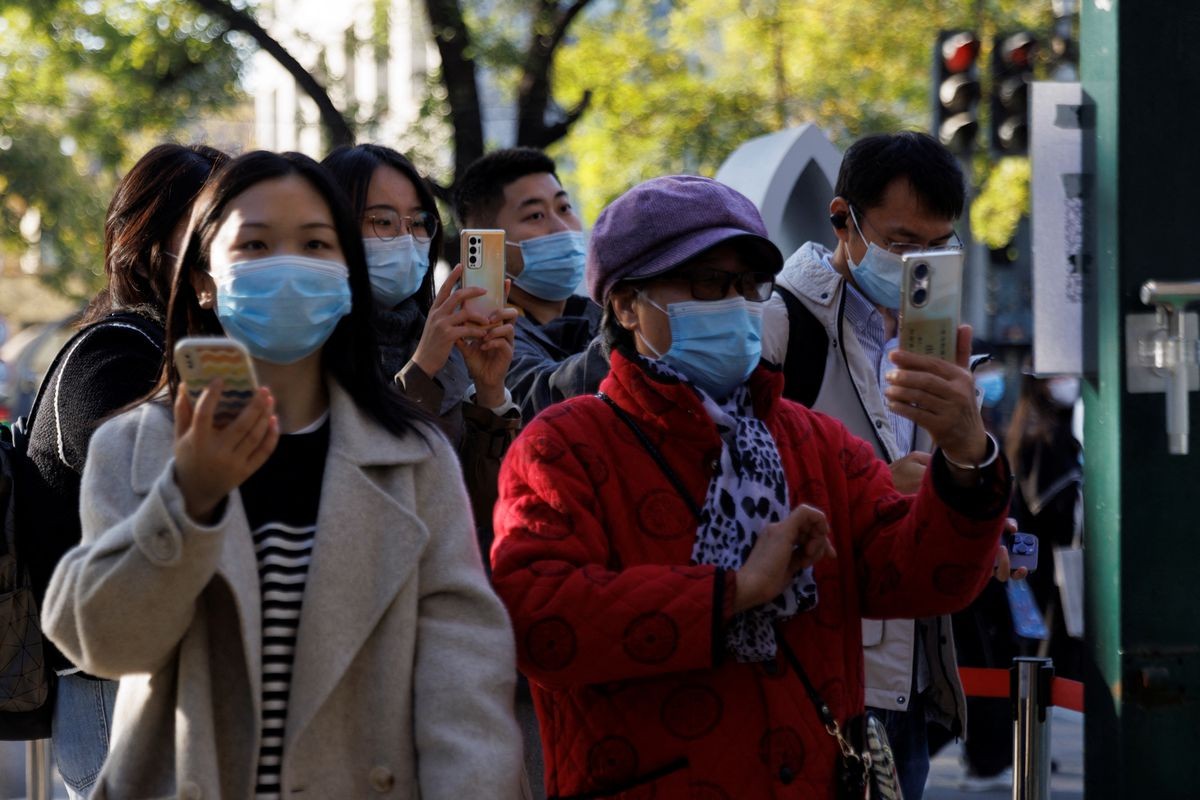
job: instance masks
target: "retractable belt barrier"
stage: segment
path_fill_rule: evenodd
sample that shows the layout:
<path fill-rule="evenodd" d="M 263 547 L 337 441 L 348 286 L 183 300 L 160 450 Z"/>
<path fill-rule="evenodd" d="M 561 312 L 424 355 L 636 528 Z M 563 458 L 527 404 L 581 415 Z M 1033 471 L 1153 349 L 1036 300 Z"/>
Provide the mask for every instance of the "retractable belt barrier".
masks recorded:
<path fill-rule="evenodd" d="M 959 673 L 965 694 L 969 697 L 998 698 L 1009 698 L 1011 694 L 1011 669 L 959 667 Z M 1083 684 L 1078 681 L 1054 677 L 1051 686 L 1051 705 L 1080 712 L 1084 712 L 1084 701 Z"/>
<path fill-rule="evenodd" d="M 996 669 L 961 667 L 959 673 L 965 694 L 970 697 L 1010 699 L 1014 727 L 1013 748 L 1013 800 L 1050 800 L 1050 707 L 1055 706 L 1084 712 L 1083 683 L 1055 677 L 1052 660 L 1045 658 L 1014 657 L 1012 669 Z"/>

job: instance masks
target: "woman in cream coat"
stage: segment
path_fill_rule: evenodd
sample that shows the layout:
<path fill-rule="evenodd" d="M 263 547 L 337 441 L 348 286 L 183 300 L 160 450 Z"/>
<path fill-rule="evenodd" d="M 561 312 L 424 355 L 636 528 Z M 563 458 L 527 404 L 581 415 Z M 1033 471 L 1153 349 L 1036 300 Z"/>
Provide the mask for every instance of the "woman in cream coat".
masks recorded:
<path fill-rule="evenodd" d="M 169 344 L 186 334 L 219 334 L 218 314 L 228 333 L 249 346 L 262 388 L 237 419 L 221 429 L 211 425 L 217 394 L 213 386 L 192 406 L 170 367 L 164 370 L 175 406 L 152 400 L 102 426 L 94 438 L 82 490 L 83 543 L 60 562 L 47 597 L 42 624 L 66 654 L 92 674 L 120 679 L 112 747 L 93 798 L 415 798 L 520 797 L 522 793 L 520 737 L 511 712 L 515 652 L 508 618 L 484 578 L 459 465 L 448 442 L 390 391 L 376 369 L 369 331 L 370 298 L 360 239 L 338 191 L 306 156 L 251 153 L 230 164 L 200 201 L 172 295 Z M 273 680 L 263 624 L 274 604 L 260 584 L 259 532 L 248 522 L 250 480 L 290 432 L 302 435 L 328 425 L 315 523 L 287 678 L 286 725 L 268 748 L 263 683 Z M 258 259 L 282 269 L 277 285 L 345 263 L 349 290 L 333 282 L 349 309 L 309 309 L 306 325 L 324 317 L 329 328 L 314 352 L 291 364 L 272 356 L 296 298 L 256 299 L 258 311 L 278 309 L 280 326 L 256 334 L 235 307 L 253 294 L 236 275 Z M 268 499 L 276 510 L 305 502 L 299 485 Z M 303 465 L 275 465 L 284 474 Z"/>

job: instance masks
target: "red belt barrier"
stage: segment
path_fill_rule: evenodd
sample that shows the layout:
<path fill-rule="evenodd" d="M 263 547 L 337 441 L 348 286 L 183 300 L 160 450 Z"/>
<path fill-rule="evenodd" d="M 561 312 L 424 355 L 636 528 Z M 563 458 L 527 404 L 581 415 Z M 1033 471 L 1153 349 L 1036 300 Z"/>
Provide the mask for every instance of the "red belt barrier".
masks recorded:
<path fill-rule="evenodd" d="M 1010 694 L 1010 673 L 1008 669 L 960 667 L 959 672 L 966 696 L 992 698 L 1008 698 Z M 1055 677 L 1051 689 L 1051 704 L 1057 706 L 1080 712 L 1084 712 L 1084 701 L 1083 684 L 1077 681 Z"/>

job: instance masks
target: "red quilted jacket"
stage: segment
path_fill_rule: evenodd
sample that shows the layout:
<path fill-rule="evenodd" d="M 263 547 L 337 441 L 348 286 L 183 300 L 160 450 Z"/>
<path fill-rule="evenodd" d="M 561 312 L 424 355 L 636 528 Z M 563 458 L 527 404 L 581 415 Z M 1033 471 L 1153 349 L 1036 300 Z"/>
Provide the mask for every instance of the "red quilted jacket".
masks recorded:
<path fill-rule="evenodd" d="M 495 515 L 494 582 L 514 621 L 521 669 L 530 677 L 545 752 L 547 793 L 553 798 L 602 797 L 706 800 L 831 797 L 836 748 L 782 652 L 769 663 L 739 663 L 723 652 L 727 576 L 715 567 L 689 564 L 697 523 L 677 491 L 623 422 L 600 399 L 585 395 L 546 409 L 526 428 L 505 457 Z M 782 624 L 783 637 L 837 718 L 844 721 L 864 711 L 861 617 L 926 617 L 953 612 L 967 605 L 988 579 L 1007 504 L 1009 475 L 1002 458 L 971 491 L 949 486 L 948 468 L 936 459 L 916 497 L 895 493 L 887 466 L 836 421 L 781 398 L 782 375 L 762 366 L 750 377 L 755 409 L 777 441 L 794 504 L 814 504 L 828 516 L 838 557 L 816 564 L 819 606 Z M 691 387 L 648 373 L 621 353 L 613 353 L 611 372 L 600 388 L 634 417 L 701 505 L 722 441 Z"/>

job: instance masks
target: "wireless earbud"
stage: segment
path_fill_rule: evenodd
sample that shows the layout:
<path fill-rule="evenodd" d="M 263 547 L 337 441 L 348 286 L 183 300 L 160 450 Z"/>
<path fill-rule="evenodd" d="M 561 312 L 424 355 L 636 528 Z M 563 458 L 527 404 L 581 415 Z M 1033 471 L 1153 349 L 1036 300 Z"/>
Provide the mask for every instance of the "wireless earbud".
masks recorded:
<path fill-rule="evenodd" d="M 838 230 L 846 228 L 847 220 L 847 215 L 844 213 L 836 213 L 831 215 L 830 216 L 830 223 Z"/>

